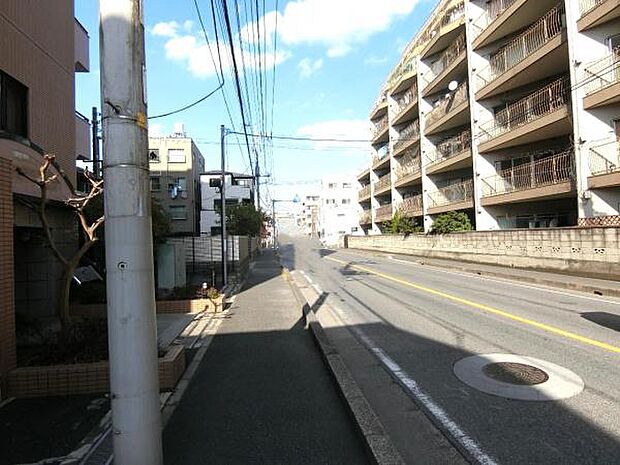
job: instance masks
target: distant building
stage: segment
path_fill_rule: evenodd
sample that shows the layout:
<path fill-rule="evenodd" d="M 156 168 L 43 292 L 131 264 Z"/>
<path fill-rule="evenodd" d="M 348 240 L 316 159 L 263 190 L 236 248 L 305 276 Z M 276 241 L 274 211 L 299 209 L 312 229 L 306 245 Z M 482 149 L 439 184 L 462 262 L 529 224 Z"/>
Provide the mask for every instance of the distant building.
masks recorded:
<path fill-rule="evenodd" d="M 320 236 L 323 243 L 329 246 L 335 246 L 340 244 L 346 234 L 363 234 L 360 225 L 360 216 L 361 208 L 358 203 L 358 194 L 357 181 L 354 176 L 330 176 L 322 180 L 320 212 Z"/>
<path fill-rule="evenodd" d="M 149 137 L 150 184 L 152 195 L 164 208 L 170 215 L 172 222 L 172 234 L 179 235 L 198 235 L 200 231 L 201 198 L 200 191 L 200 173 L 204 172 L 205 166 L 204 158 L 192 139 L 186 136 L 182 126 L 177 126 L 174 134 L 168 137 Z"/>
<path fill-rule="evenodd" d="M 221 171 L 217 170 L 213 170 L 200 174 L 200 185 L 202 209 L 200 217 L 200 234 L 213 235 L 221 234 L 221 199 L 219 183 L 221 179 Z M 225 189 L 226 201 L 226 206 L 233 206 L 242 203 L 254 204 L 254 178 L 250 175 L 238 173 L 226 172 L 225 179 L 226 185 Z"/>

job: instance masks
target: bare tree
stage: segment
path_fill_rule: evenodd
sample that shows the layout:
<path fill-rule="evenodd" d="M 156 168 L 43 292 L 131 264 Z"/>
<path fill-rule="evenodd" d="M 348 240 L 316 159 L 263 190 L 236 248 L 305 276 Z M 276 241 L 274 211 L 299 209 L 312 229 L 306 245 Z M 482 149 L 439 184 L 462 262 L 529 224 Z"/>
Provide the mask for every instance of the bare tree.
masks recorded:
<path fill-rule="evenodd" d="M 97 179 L 87 170 L 83 172 L 90 185 L 90 191 L 85 194 L 78 193 L 65 173 L 54 163 L 56 155 L 48 154 L 43 157 L 37 178 L 31 177 L 18 167 L 17 173 L 39 187 L 40 193 L 40 200 L 38 204 L 27 202 L 26 204 L 38 214 L 45 236 L 53 254 L 63 267 L 63 273 L 58 295 L 56 312 L 61 324 L 63 336 L 67 336 L 71 328 L 71 318 L 69 308 L 69 298 L 71 282 L 76 269 L 85 253 L 98 241 L 96 230 L 104 223 L 104 215 L 89 224 L 85 209 L 89 203 L 103 192 L 103 180 Z M 48 193 L 48 186 L 55 182 L 64 182 L 72 195 L 63 202 L 74 211 L 79 221 L 80 226 L 85 236 L 85 241 L 79 249 L 70 256 L 63 254 L 58 246 L 47 215 Z M 50 174 L 50 168 L 53 164 L 59 174 Z"/>

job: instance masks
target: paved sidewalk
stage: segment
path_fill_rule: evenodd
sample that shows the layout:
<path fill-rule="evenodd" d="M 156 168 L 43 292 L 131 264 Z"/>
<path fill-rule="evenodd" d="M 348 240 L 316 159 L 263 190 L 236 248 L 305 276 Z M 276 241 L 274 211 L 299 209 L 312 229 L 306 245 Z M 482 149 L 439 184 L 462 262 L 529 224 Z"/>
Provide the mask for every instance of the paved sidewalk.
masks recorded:
<path fill-rule="evenodd" d="M 271 251 L 266 251 L 255 260 L 246 285 L 230 310 L 230 316 L 221 326 L 164 432 L 164 449 L 165 463 L 174 465 L 205 463 L 230 464 L 348 464 L 369 463 L 363 442 L 349 414 L 310 334 L 304 327 L 300 306 L 288 284 L 281 275 L 279 264 Z"/>

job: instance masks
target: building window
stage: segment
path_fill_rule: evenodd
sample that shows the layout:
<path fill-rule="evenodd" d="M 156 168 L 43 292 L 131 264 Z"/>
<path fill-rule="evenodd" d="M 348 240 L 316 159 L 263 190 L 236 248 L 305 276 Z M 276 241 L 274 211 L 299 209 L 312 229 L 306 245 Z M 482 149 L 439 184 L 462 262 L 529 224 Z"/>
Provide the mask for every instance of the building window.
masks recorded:
<path fill-rule="evenodd" d="M 171 163 L 185 163 L 186 159 L 185 155 L 185 151 L 182 149 L 169 149 L 168 152 L 168 162 Z"/>
<path fill-rule="evenodd" d="M 214 226 L 213 228 L 212 226 L 210 231 L 212 236 L 219 235 L 221 235 L 221 227 L 217 226 Z"/>
<path fill-rule="evenodd" d="M 184 205 L 177 205 L 173 206 L 170 206 L 169 209 L 172 221 L 173 220 L 185 220 L 187 219 L 187 215 L 186 206 Z"/>
<path fill-rule="evenodd" d="M 151 162 L 156 163 L 160 161 L 159 150 L 160 149 L 150 149 L 149 152 L 149 162 Z"/>
<path fill-rule="evenodd" d="M 176 186 L 180 189 L 184 191 L 188 190 L 187 189 L 187 181 L 185 177 L 178 177 L 180 178 L 176 178 Z"/>
<path fill-rule="evenodd" d="M 352 186 L 352 184 L 350 183 L 345 182 L 344 184 L 343 182 L 343 188 L 348 189 L 346 188 L 351 188 Z"/>
<path fill-rule="evenodd" d="M 161 181 L 160 177 L 151 177 L 150 180 L 150 187 L 151 191 L 155 192 L 159 192 L 161 189 Z"/>
<path fill-rule="evenodd" d="M 0 70 L 0 129 L 14 135 L 20 136 L 24 138 L 28 138 L 28 88 Z"/>
<path fill-rule="evenodd" d="M 337 188 L 337 184 L 335 183 L 328 183 L 328 189 L 333 189 Z"/>
<path fill-rule="evenodd" d="M 351 199 L 342 199 L 342 205 L 346 205 L 351 204 Z"/>

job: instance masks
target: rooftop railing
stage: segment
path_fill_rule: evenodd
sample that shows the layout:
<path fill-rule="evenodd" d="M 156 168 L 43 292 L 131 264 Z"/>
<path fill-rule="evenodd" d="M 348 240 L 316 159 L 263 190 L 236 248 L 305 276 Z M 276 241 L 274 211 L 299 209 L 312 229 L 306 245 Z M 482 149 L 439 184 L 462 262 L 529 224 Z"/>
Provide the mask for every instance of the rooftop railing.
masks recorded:
<path fill-rule="evenodd" d="M 589 95 L 611 85 L 620 81 L 620 47 L 617 47 L 610 53 L 604 57 L 584 65 L 581 75 L 581 82 L 583 84 L 585 95 Z"/>
<path fill-rule="evenodd" d="M 496 113 L 494 119 L 485 124 L 480 126 L 481 132 L 481 141 L 483 142 L 491 139 L 543 117 L 559 109 L 567 106 L 570 100 L 570 80 L 566 77 L 561 77 L 529 95 L 513 103 L 508 105 L 503 109 Z"/>
<path fill-rule="evenodd" d="M 607 0 L 579 0 L 579 10 L 581 17 L 582 17 L 593 9 L 601 4 Z"/>
<path fill-rule="evenodd" d="M 573 150 L 572 149 L 538 160 L 524 163 L 520 165 L 507 169 L 498 171 L 495 175 L 482 179 L 482 196 L 485 197 L 527 190 L 561 183 L 575 179 L 575 173 L 573 159 Z"/>
<path fill-rule="evenodd" d="M 485 3 L 485 10 L 480 17 L 473 22 L 473 27 L 472 29 L 475 36 L 479 35 L 508 8 L 517 0 L 492 0 Z"/>
<path fill-rule="evenodd" d="M 370 195 L 370 185 L 366 185 L 359 190 L 358 195 L 358 199 L 368 198 Z"/>
<path fill-rule="evenodd" d="M 389 173 L 380 177 L 374 186 L 374 190 L 375 194 L 379 191 L 380 191 L 391 185 L 391 177 L 390 173 Z"/>
<path fill-rule="evenodd" d="M 435 149 L 430 151 L 427 155 L 427 164 L 434 164 L 450 158 L 459 154 L 471 148 L 471 131 L 468 129 L 459 134 L 439 142 L 435 147 Z"/>
<path fill-rule="evenodd" d="M 440 119 L 463 102 L 467 100 L 468 96 L 468 91 L 467 82 L 463 82 L 458 86 L 456 90 L 447 96 L 440 99 L 433 109 L 428 114 L 426 123 L 427 127 L 431 125 L 435 122 Z"/>
<path fill-rule="evenodd" d="M 373 140 L 375 138 L 387 127 L 388 123 L 388 119 L 387 114 L 380 119 L 378 121 L 374 122 L 374 125 L 372 133 L 372 136 Z"/>
<path fill-rule="evenodd" d="M 412 197 L 405 198 L 400 204 L 398 208 L 400 213 L 407 214 L 416 214 L 421 212 L 423 208 L 423 202 L 422 198 L 423 198 L 422 194 L 419 194 Z"/>
<path fill-rule="evenodd" d="M 620 145 L 617 139 L 615 139 L 590 148 L 589 153 L 589 167 L 591 175 L 607 174 L 620 171 Z"/>
<path fill-rule="evenodd" d="M 427 73 L 426 84 L 431 82 L 454 62 L 466 49 L 465 33 L 461 33 L 457 38 L 442 54 L 430 67 L 430 73 Z"/>
<path fill-rule="evenodd" d="M 395 118 L 399 117 L 409 105 L 417 100 L 417 85 L 413 84 L 412 86 L 399 96 L 395 98 L 396 105 L 395 110 Z"/>
<path fill-rule="evenodd" d="M 417 151 L 412 150 L 400 159 L 400 163 L 396 170 L 397 180 L 400 180 L 407 176 L 420 172 L 421 168 L 420 157 Z"/>
<path fill-rule="evenodd" d="M 566 26 L 563 22 L 564 6 L 561 4 L 553 8 L 536 22 L 501 48 L 490 57 L 489 66 L 483 69 L 478 76 L 479 80 L 479 86 L 481 87 L 487 84 L 522 61 L 562 32 Z"/>
<path fill-rule="evenodd" d="M 390 220 L 392 217 L 392 207 L 391 203 L 389 204 L 383 205 L 377 208 L 375 213 L 375 217 L 377 222 L 381 222 Z"/>
<path fill-rule="evenodd" d="M 471 179 L 464 181 L 446 186 L 428 194 L 430 204 L 428 205 L 431 207 L 435 207 L 442 206 L 469 201 L 473 199 L 473 182 Z"/>
<path fill-rule="evenodd" d="M 416 120 L 405 127 L 399 134 L 399 140 L 394 144 L 393 151 L 397 152 L 405 146 L 413 142 L 418 140 L 420 136 L 419 122 L 416 118 Z"/>

